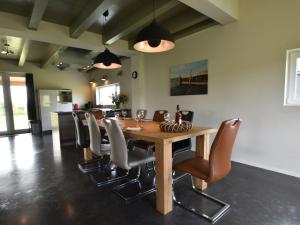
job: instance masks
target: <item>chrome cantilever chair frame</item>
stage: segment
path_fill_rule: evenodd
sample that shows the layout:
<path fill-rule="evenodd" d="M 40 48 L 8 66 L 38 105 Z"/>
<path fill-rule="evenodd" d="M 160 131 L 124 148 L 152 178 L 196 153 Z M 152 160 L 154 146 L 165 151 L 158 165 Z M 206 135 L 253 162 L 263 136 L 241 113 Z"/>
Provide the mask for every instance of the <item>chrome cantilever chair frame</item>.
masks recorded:
<path fill-rule="evenodd" d="M 137 172 L 136 177 L 132 179 L 128 177 L 130 180 L 113 188 L 113 192 L 115 193 L 127 202 L 133 201 L 137 199 L 155 191 L 155 186 L 150 188 L 142 192 L 142 182 L 140 181 L 141 169 L 141 165 L 155 160 L 153 155 L 149 156 L 144 150 L 140 149 L 133 149 L 132 151 L 128 151 L 128 149 L 125 138 L 121 129 L 118 124 L 116 120 L 109 120 L 105 119 L 103 121 L 110 140 L 112 145 L 111 160 L 118 166 L 128 171 L 132 171 L 132 169 L 137 168 Z M 133 196 L 127 197 L 120 192 L 124 191 L 130 184 L 138 182 L 139 193 Z"/>
<path fill-rule="evenodd" d="M 214 223 L 218 220 L 230 209 L 230 205 L 197 189 L 194 184 L 192 175 L 197 178 L 203 180 L 208 183 L 216 182 L 222 179 L 230 173 L 231 167 L 231 156 L 233 147 L 240 125 L 242 121 L 239 119 L 233 119 L 229 120 L 223 121 L 212 144 L 210 151 L 208 160 L 196 156 L 195 158 L 186 160 L 177 164 L 175 164 L 174 168 L 190 175 L 192 179 L 192 187 L 195 192 L 223 206 L 214 215 L 210 216 L 200 211 L 198 211 L 193 208 L 188 206 L 177 200 L 173 186 L 173 199 L 179 206 L 207 219 Z"/>
<path fill-rule="evenodd" d="M 110 184 L 127 179 L 128 179 L 128 177 L 129 171 L 125 171 L 127 172 L 124 175 L 120 176 L 115 176 L 117 177 L 110 176 L 106 177 L 106 180 L 98 181 L 97 180 L 95 177 L 95 175 L 90 174 L 90 179 L 91 179 L 93 183 L 95 183 L 97 187 L 102 187 L 106 185 Z M 105 169 L 107 169 L 107 172 L 112 173 L 110 172 L 115 171 L 118 169 L 116 168 L 110 168 L 109 164 Z M 112 162 L 108 163 L 111 164 L 111 163 Z"/>
<path fill-rule="evenodd" d="M 180 201 L 177 200 L 174 190 L 173 191 L 173 201 L 179 206 L 191 212 L 208 220 L 213 223 L 217 222 L 218 220 L 230 210 L 230 205 L 204 192 L 197 189 L 194 184 L 194 180 L 192 176 L 189 174 L 184 174 L 190 176 L 192 184 L 192 188 L 194 192 L 200 195 L 217 203 L 221 205 L 223 207 L 217 211 L 214 215 L 210 216 L 199 210 L 197 211 L 195 208 L 187 206 Z M 177 178 L 176 183 L 178 180 Z M 181 179 L 183 177 L 182 175 Z"/>
<path fill-rule="evenodd" d="M 141 192 L 140 192 L 136 195 L 132 197 L 126 197 L 119 192 L 124 188 L 125 188 L 131 184 L 136 183 L 138 183 L 140 189 L 142 189 L 142 187 L 141 183 L 139 179 L 140 179 L 141 172 L 141 168 L 139 165 L 138 170 L 136 177 L 133 179 L 131 179 L 125 183 L 119 185 L 113 188 L 114 193 L 116 194 L 128 203 L 132 202 L 143 197 L 156 191 L 155 182 L 155 178 L 154 180 L 153 187 L 145 191 Z"/>
<path fill-rule="evenodd" d="M 72 113 L 72 114 L 75 124 L 75 128 L 76 144 L 76 148 L 78 148 L 79 147 L 84 149 L 89 147 L 89 144 L 87 140 L 86 141 L 86 136 L 84 126 L 81 119 L 79 114 L 75 112 Z M 78 163 L 78 167 L 82 173 L 86 173 L 94 171 L 98 169 L 100 165 L 99 164 L 99 160 L 102 160 L 98 157 L 95 157 L 95 155 L 93 155 L 94 157 L 93 159 L 86 161 L 80 162 Z M 91 165 L 91 167 L 88 166 Z"/>
<path fill-rule="evenodd" d="M 89 172 L 95 171 L 99 171 L 101 174 L 105 172 L 105 176 L 99 181 L 97 181 L 96 176 L 96 174 L 90 174 L 90 177 L 93 182 L 99 187 L 124 179 L 128 175 L 117 177 L 112 177 L 112 172 L 116 170 L 116 166 L 112 165 L 110 158 L 106 164 L 105 165 L 103 161 L 105 156 L 109 156 L 110 152 L 110 149 L 104 149 L 103 146 L 108 146 L 104 144 L 102 144 L 102 140 L 101 133 L 100 129 L 93 114 L 89 112 L 85 114 L 87 121 L 88 121 L 90 137 L 90 148 L 92 152 L 92 154 L 99 158 L 94 160 L 97 162 L 97 167 L 90 171 Z M 90 161 L 86 163 L 92 163 Z M 106 176 L 108 174 L 111 176 Z"/>

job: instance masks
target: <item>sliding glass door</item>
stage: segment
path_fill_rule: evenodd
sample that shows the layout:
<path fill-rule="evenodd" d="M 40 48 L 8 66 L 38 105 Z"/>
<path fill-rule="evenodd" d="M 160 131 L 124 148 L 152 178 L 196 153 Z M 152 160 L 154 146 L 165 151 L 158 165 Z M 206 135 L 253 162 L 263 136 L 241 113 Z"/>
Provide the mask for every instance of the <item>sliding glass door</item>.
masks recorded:
<path fill-rule="evenodd" d="M 1 81 L 0 92 L 0 134 L 13 134 L 20 133 L 29 132 L 29 127 L 27 109 L 27 95 L 26 80 L 23 74 L 13 74 L 2 73 L 0 76 Z"/>
<path fill-rule="evenodd" d="M 3 133 L 7 132 L 6 115 L 4 99 L 3 84 L 2 80 L 2 76 L 0 76 L 0 134 Z"/>

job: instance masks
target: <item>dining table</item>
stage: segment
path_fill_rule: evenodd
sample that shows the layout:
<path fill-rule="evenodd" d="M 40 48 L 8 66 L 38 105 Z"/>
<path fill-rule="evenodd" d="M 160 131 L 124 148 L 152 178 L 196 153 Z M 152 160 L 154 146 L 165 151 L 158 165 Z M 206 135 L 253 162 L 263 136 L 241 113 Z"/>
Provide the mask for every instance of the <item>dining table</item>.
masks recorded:
<path fill-rule="evenodd" d="M 196 138 L 195 151 L 195 156 L 202 157 L 207 160 L 209 156 L 210 140 L 210 136 L 218 131 L 217 129 L 208 127 L 194 126 L 189 131 L 176 133 L 164 132 L 160 130 L 160 123 L 149 120 L 144 120 L 138 122 L 131 118 L 117 118 L 118 122 L 122 129 L 125 137 L 148 141 L 155 143 L 156 171 L 156 207 L 157 211 L 165 215 L 173 210 L 172 185 L 173 184 L 172 177 L 172 143 L 194 137 Z M 203 190 L 207 188 L 207 183 L 202 180 L 194 178 L 194 184 L 196 188 Z M 102 127 L 102 120 L 97 120 L 98 125 Z M 133 127 L 141 127 L 141 130 L 129 129 Z M 88 154 L 84 157 L 89 157 L 87 148 L 84 154 Z M 86 121 L 83 121 L 84 125 L 87 125 Z"/>

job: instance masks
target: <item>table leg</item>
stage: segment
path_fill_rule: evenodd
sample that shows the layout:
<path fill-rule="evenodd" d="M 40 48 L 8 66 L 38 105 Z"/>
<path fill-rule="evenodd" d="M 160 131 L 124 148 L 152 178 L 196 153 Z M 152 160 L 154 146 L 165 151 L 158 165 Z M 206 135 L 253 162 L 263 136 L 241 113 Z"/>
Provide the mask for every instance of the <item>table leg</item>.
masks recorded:
<path fill-rule="evenodd" d="M 210 134 L 204 134 L 206 135 L 197 136 L 196 139 L 196 157 L 203 157 L 203 158 L 208 160 L 209 158 L 209 148 L 210 140 L 209 142 L 210 136 Z M 207 188 L 207 183 L 204 181 L 200 179 L 196 178 L 194 178 L 194 184 L 198 189 L 203 190 Z"/>
<path fill-rule="evenodd" d="M 85 148 L 83 149 L 84 153 L 84 160 L 87 161 L 92 160 L 93 156 L 92 158 L 92 153 L 90 149 L 89 148 Z"/>
<path fill-rule="evenodd" d="M 172 143 L 170 142 L 165 142 L 163 143 L 156 143 L 155 147 L 156 165 L 156 189 L 157 187 L 156 196 L 156 207 L 159 212 L 165 215 L 172 211 L 173 207 L 172 190 Z"/>

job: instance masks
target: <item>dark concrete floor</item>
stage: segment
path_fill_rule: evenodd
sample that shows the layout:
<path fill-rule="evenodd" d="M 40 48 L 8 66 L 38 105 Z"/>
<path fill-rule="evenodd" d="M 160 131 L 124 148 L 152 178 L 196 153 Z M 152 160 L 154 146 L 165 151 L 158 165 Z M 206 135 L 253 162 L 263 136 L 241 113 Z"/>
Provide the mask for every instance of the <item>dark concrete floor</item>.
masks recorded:
<path fill-rule="evenodd" d="M 182 225 L 187 224 L 191 225 L 210 224 L 209 222 L 175 206 L 173 212 L 166 216 L 161 215 L 155 211 L 155 193 L 142 199 L 129 204 L 125 203 L 111 191 L 112 185 L 100 189 L 96 188 L 86 175 L 82 174 L 77 167 L 77 162 L 82 160 L 82 152 L 73 148 L 64 149 L 61 151 L 53 150 L 51 136 L 46 136 L 42 138 L 32 136 L 28 134 L 7 138 L 0 138 L 0 225 L 7 225 L 29 224 L 34 225 L 60 225 L 64 224 L 99 225 L 147 225 L 158 224 L 169 225 L 173 224 Z M 231 211 L 216 224 L 223 225 L 285 225 L 300 224 L 300 179 L 236 163 L 233 163 L 232 172 L 228 177 L 218 183 L 209 186 L 207 192 L 231 204 Z M 193 193 L 188 190 L 189 180 L 187 178 L 176 184 L 176 190 L 194 202 L 195 198 L 189 195 Z M 202 206 L 208 204 L 204 202 Z"/>

